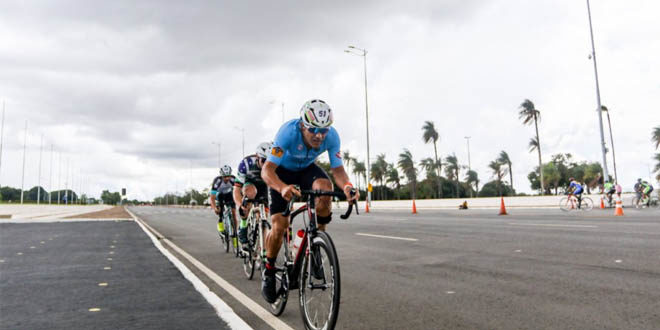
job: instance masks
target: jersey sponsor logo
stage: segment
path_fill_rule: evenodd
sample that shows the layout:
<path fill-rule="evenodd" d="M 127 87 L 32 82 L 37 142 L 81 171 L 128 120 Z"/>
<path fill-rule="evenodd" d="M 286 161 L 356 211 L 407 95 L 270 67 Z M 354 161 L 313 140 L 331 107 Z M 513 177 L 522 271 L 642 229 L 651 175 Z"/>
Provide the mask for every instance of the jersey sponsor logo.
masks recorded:
<path fill-rule="evenodd" d="M 302 144 L 299 144 L 297 147 L 298 150 L 301 151 L 302 151 L 304 147 L 303 146 Z"/>
<path fill-rule="evenodd" d="M 282 148 L 278 147 L 273 147 L 271 151 L 271 154 L 276 157 L 281 158 L 283 156 L 284 152 Z"/>

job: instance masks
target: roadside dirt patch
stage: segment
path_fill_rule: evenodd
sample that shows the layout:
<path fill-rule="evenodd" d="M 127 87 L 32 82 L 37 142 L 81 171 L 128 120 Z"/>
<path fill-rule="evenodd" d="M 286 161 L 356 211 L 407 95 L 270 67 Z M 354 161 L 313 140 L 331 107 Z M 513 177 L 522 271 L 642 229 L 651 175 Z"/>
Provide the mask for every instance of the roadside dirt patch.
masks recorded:
<path fill-rule="evenodd" d="M 64 219 L 92 218 L 90 219 L 120 219 L 133 218 L 125 210 L 123 206 L 118 206 L 106 210 L 88 213 L 67 217 Z"/>

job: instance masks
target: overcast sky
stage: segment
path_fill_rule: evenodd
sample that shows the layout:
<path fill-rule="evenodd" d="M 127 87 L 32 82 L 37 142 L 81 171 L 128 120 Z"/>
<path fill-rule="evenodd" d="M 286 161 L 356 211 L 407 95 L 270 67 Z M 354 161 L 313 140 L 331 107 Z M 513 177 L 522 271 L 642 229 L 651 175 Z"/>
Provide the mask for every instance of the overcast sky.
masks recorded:
<path fill-rule="evenodd" d="M 295 118 L 302 103 L 312 98 L 324 99 L 335 111 L 335 125 L 342 139 L 342 147 L 363 162 L 366 158 L 363 59 L 343 52 L 349 44 L 367 49 L 371 145 L 372 158 L 383 152 L 389 162 L 395 162 L 404 147 L 410 149 L 416 161 L 433 155 L 433 146 L 423 144 L 421 128 L 425 120 L 434 121 L 442 139 L 437 149 L 443 157 L 454 152 L 461 163 L 467 165 L 466 136 L 471 136 L 471 163 L 484 183 L 493 177 L 486 165 L 503 149 L 512 157 L 516 190 L 531 192 L 527 175 L 537 163 L 537 154 L 528 152 L 527 144 L 534 133 L 534 126 L 523 126 L 517 115 L 521 101 L 529 97 L 541 111 L 540 136 L 545 161 L 554 153 L 571 152 L 577 161 L 601 161 L 595 87 L 586 2 L 573 0 L 551 1 L 498 0 L 488 1 L 439 0 L 435 1 L 311 1 L 1 1 L 0 6 L 0 100 L 6 104 L 0 185 L 21 187 L 24 126 L 28 121 L 25 189 L 38 184 L 40 140 L 44 137 L 41 185 L 50 190 L 50 147 L 54 145 L 52 188 L 65 187 L 67 161 L 77 183 L 82 176 L 86 193 L 98 197 L 102 189 L 128 188 L 128 198 L 150 199 L 166 191 L 207 188 L 218 171 L 218 149 L 212 142 L 221 142 L 221 161 L 235 168 L 242 155 L 240 128 L 245 128 L 245 153 L 251 153 L 259 142 L 272 139 L 282 121 L 281 102 L 287 119 Z M 654 149 L 650 141 L 651 129 L 660 125 L 660 38 L 659 1 L 592 1 L 592 12 L 602 101 L 611 111 L 619 177 L 626 190 L 637 177 L 648 177 Z"/>

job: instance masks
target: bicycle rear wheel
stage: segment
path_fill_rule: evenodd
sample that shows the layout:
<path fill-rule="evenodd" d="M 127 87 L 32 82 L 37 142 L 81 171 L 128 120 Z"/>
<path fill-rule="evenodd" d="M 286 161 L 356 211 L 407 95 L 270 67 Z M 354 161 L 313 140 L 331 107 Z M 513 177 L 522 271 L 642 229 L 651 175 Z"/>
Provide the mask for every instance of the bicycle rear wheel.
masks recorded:
<path fill-rule="evenodd" d="M 340 285 L 340 274 L 338 258 L 331 239 L 327 233 L 319 231 L 312 242 L 312 246 L 308 249 L 309 253 L 304 258 L 300 273 L 299 286 L 299 290 L 300 296 L 299 301 L 302 318 L 305 325 L 306 329 L 333 329 L 337 321 L 339 310 L 341 286 Z"/>

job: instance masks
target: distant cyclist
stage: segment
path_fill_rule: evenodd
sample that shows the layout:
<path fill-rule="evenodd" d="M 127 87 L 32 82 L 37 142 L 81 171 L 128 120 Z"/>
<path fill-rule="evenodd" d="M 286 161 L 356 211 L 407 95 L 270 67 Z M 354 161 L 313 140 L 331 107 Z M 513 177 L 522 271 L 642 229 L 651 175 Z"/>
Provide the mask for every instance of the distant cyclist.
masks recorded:
<path fill-rule="evenodd" d="M 641 185 L 642 185 L 643 204 L 646 204 L 647 208 L 650 204 L 650 199 L 651 193 L 654 189 L 652 185 L 646 181 L 643 181 Z"/>
<path fill-rule="evenodd" d="M 616 191 L 615 185 L 611 181 L 607 181 L 606 183 L 605 181 L 603 192 L 606 196 L 607 200 L 610 205 L 612 204 L 612 197 L 613 195 Z"/>
<path fill-rule="evenodd" d="M 638 203 L 642 200 L 643 190 L 642 183 L 642 179 L 638 177 L 637 181 L 634 186 L 634 191 L 636 195 Z"/>
<path fill-rule="evenodd" d="M 251 203 L 245 207 L 241 205 L 245 195 L 249 199 L 255 199 L 258 197 L 267 197 L 268 188 L 261 177 L 262 168 L 266 160 L 267 155 L 270 151 L 271 146 L 271 142 L 264 142 L 258 145 L 255 154 L 247 156 L 239 163 L 237 177 L 234 185 L 233 194 L 233 198 L 236 204 L 239 205 L 239 214 L 241 218 L 239 226 L 239 239 L 242 245 L 247 243 L 247 216 L 249 211 L 252 206 Z"/>
<path fill-rule="evenodd" d="M 570 194 L 574 194 L 578 201 L 578 210 L 581 206 L 582 198 L 581 194 L 583 193 L 583 188 L 581 184 L 576 181 L 572 176 L 570 179 L 569 177 L 569 182 L 570 182 L 568 191 L 570 196 Z"/>
<path fill-rule="evenodd" d="M 231 208 L 234 225 L 236 224 L 236 218 L 233 198 L 232 197 L 232 192 L 234 184 L 234 178 L 231 167 L 225 164 L 220 171 L 220 176 L 216 177 L 213 181 L 210 193 L 210 201 L 212 210 L 219 216 L 217 225 L 217 229 L 220 234 L 224 234 L 224 228 L 223 217 L 222 217 L 225 205 Z M 216 199 L 218 202 L 216 205 Z"/>
<path fill-rule="evenodd" d="M 272 303 L 276 299 L 275 262 L 282 243 L 284 232 L 289 226 L 289 218 L 282 215 L 293 195 L 300 196 L 300 191 L 293 185 L 299 185 L 301 190 L 316 190 L 333 191 L 333 186 L 327 174 L 314 162 L 318 156 L 327 152 L 330 160 L 331 172 L 338 186 L 342 189 L 348 200 L 359 199 L 359 194 L 354 190 L 344 169 L 341 157 L 339 136 L 336 130 L 332 127 L 333 117 L 331 108 L 323 100 L 311 100 L 304 104 L 300 112 L 300 118 L 288 121 L 278 131 L 271 151 L 263 168 L 262 175 L 269 188 L 272 229 L 268 235 L 266 256 L 267 262 L 262 283 L 262 294 L 267 302 Z M 332 218 L 330 196 L 317 198 L 316 210 L 318 229 L 324 231 Z M 312 260 L 312 273 L 314 277 L 322 277 L 320 262 Z"/>

